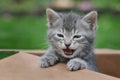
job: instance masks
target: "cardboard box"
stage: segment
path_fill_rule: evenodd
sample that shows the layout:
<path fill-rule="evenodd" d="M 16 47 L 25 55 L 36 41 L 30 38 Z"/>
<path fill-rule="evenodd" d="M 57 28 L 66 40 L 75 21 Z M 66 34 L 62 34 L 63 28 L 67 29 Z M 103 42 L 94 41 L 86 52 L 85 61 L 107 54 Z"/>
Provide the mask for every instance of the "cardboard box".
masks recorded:
<path fill-rule="evenodd" d="M 72 72 L 67 69 L 66 65 L 61 63 L 57 64 L 54 66 L 47 68 L 44 69 L 39 67 L 38 64 L 39 56 L 36 55 L 42 55 L 45 52 L 43 51 L 22 51 L 14 55 L 1 60 L 0 61 L 0 80 L 120 80 L 120 61 L 119 63 L 120 57 L 120 51 L 106 50 L 96 50 L 96 57 L 97 63 L 102 73 L 95 72 L 88 70 L 82 70 L 74 71 Z M 28 53 L 32 53 L 33 54 L 28 54 Z M 34 53 L 35 55 L 33 55 Z"/>

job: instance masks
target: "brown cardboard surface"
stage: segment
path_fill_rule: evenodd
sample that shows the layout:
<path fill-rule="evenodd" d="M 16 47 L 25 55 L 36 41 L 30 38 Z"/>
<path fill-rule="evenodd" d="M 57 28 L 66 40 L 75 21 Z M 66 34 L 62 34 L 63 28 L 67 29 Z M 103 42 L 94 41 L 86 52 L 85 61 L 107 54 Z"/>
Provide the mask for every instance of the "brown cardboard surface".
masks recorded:
<path fill-rule="evenodd" d="M 72 72 L 67 70 L 66 65 L 61 63 L 57 64 L 56 65 L 49 68 L 45 68 L 45 69 L 39 67 L 38 64 L 39 57 L 34 55 L 29 54 L 21 52 L 22 53 L 18 53 L 14 55 L 4 59 L 0 61 L 0 80 L 120 80 L 119 78 L 117 78 L 110 76 L 95 72 L 87 70 L 81 70 Z"/>
<path fill-rule="evenodd" d="M 100 73 L 101 71 L 102 73 L 117 77 L 119 77 L 120 79 L 120 50 L 105 49 L 95 49 L 96 60 L 99 68 L 100 69 Z M 44 54 L 45 51 L 35 50 L 36 51 L 32 51 L 26 50 L 28 51 L 20 51 L 22 52 L 31 53 L 32 54 L 39 55 L 39 56 Z"/>
<path fill-rule="evenodd" d="M 115 76 L 120 78 L 120 54 L 116 54 L 112 53 L 114 54 L 96 54 L 96 58 L 97 64 L 100 70 L 100 72 L 111 75 L 111 76 Z"/>
<path fill-rule="evenodd" d="M 100 69 L 100 72 L 113 76 L 118 77 L 120 78 L 120 50 L 105 49 L 95 49 L 96 59 L 98 65 Z M 29 53 L 41 56 L 42 55 L 46 52 L 45 51 L 37 50 L 28 50 L 24 51 L 20 51 L 23 52 Z"/>

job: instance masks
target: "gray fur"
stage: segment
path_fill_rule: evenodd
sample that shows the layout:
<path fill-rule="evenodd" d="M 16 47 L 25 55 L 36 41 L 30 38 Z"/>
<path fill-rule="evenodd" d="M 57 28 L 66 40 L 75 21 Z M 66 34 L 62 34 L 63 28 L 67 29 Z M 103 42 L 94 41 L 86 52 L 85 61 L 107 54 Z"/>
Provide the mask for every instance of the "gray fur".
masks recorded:
<path fill-rule="evenodd" d="M 48 8 L 46 11 L 47 15 L 48 25 L 48 30 L 47 34 L 48 42 L 50 43 L 50 47 L 42 57 L 40 57 L 39 65 L 43 68 L 45 68 L 53 65 L 60 61 L 63 62 L 67 63 L 68 70 L 90 69 L 88 70 L 98 71 L 95 60 L 93 49 L 94 49 L 93 46 L 96 32 L 97 24 L 97 12 L 95 11 L 93 11 L 84 16 L 79 15 L 72 12 L 68 13 L 69 14 L 58 13 L 53 10 Z M 64 53 L 63 49 L 65 49 L 68 47 L 64 44 L 70 44 L 69 49 L 74 50 L 74 51 L 71 56 L 70 54 L 69 56 Z M 77 36 L 79 35 L 80 37 L 75 38 L 76 34 Z M 58 34 L 62 34 L 62 36 L 58 36 Z"/>

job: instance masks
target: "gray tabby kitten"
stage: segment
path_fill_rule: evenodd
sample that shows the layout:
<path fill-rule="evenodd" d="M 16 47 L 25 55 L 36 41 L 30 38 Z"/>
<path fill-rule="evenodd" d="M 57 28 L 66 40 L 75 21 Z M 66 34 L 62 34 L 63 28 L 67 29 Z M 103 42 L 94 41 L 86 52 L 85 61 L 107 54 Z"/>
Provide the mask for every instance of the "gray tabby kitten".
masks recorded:
<path fill-rule="evenodd" d="M 39 60 L 40 67 L 44 68 L 49 67 L 56 64 L 58 61 L 67 63 L 67 66 L 69 70 L 73 71 L 81 69 L 87 69 L 95 71 L 98 71 L 95 61 L 94 53 L 93 48 L 94 41 L 96 32 L 97 24 L 97 12 L 95 11 L 93 11 L 84 16 L 81 16 L 72 12 L 68 13 L 69 14 L 58 13 L 53 10 L 49 8 L 46 11 L 48 23 L 48 29 L 47 34 L 48 42 L 50 43 L 50 47 L 42 57 L 40 57 L 40 62 Z"/>

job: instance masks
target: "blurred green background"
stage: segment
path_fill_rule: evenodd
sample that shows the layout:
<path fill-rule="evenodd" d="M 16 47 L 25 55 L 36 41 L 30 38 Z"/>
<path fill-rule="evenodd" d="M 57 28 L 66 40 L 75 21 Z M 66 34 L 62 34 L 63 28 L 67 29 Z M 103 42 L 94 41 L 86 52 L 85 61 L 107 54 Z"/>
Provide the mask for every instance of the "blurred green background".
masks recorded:
<path fill-rule="evenodd" d="M 43 50 L 48 48 L 48 45 L 46 39 L 46 28 L 47 30 L 46 22 L 46 18 L 45 9 L 48 7 L 50 7 L 59 12 L 68 12 L 72 10 L 72 11 L 80 13 L 87 13 L 92 10 L 94 10 L 98 11 L 99 16 L 98 17 L 98 23 L 99 27 L 97 32 L 97 36 L 95 44 L 96 49 L 97 48 L 103 48 L 120 49 L 120 5 L 120 0 L 0 0 L 0 49 L 36 49 Z M 10 55 L 13 53 L 9 53 L 1 52 L 0 50 L 0 59 Z"/>

